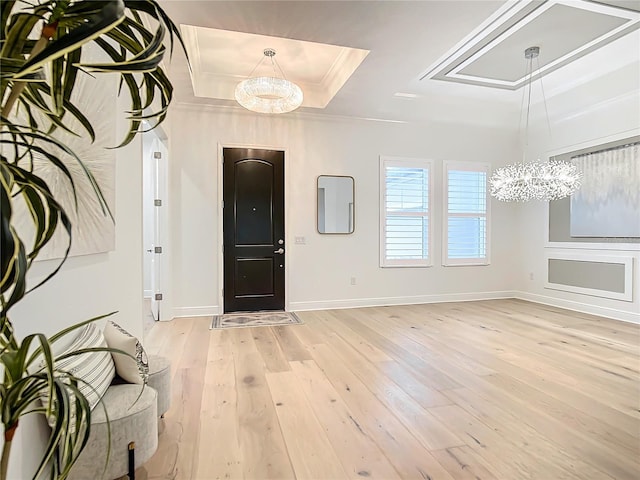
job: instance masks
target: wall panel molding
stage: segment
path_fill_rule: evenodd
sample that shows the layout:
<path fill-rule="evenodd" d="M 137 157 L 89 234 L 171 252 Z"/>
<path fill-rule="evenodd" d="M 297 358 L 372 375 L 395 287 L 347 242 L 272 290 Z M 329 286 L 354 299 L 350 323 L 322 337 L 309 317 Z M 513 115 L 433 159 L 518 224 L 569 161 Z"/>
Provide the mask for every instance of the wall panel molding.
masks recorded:
<path fill-rule="evenodd" d="M 633 271 L 634 257 L 618 255 L 595 255 L 582 252 L 571 251 L 573 252 L 545 252 L 545 263 L 547 270 L 547 275 L 544 287 L 550 289 L 631 302 L 633 301 Z M 597 264 L 602 264 L 601 275 L 590 274 L 586 279 L 584 272 L 587 267 L 592 270 L 598 269 Z M 583 281 L 611 284 L 610 288 L 591 287 Z M 563 266 L 557 263 L 553 269 L 551 264 L 554 260 L 566 261 Z M 570 264 L 574 264 L 574 272 L 567 271 Z M 554 279 L 554 275 L 558 277 L 565 277 L 567 281 L 559 282 L 560 278 Z M 615 271 L 610 268 L 614 266 L 622 266 Z M 605 275 L 610 278 L 602 280 Z M 573 275 L 574 281 L 570 280 Z M 564 273 L 560 270 L 564 268 Z"/>

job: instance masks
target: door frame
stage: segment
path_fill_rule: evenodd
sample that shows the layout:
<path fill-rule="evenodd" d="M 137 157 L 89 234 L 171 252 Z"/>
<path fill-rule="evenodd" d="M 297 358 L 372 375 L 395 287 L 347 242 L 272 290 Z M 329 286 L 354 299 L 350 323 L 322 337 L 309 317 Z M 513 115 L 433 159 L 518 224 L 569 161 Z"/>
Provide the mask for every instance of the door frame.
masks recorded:
<path fill-rule="evenodd" d="M 164 252 L 156 258 L 160 265 L 158 283 L 163 296 L 162 305 L 159 321 L 168 321 L 173 319 L 174 315 L 172 300 L 172 276 L 170 272 L 172 252 L 171 246 L 170 223 L 170 214 L 169 210 L 170 206 L 169 171 L 170 139 L 161 125 L 154 129 L 144 133 L 145 138 L 152 141 L 156 140 L 164 146 L 167 153 L 166 157 L 161 159 L 160 163 L 164 174 L 160 181 L 160 191 L 163 203 L 162 208 L 159 212 L 160 220 L 159 230 L 160 242 Z M 143 239 L 143 249 L 147 248 Z M 143 217 L 145 214 L 145 210 L 143 206 Z M 154 221 L 154 228 L 158 228 Z M 143 176 L 146 175 L 143 168 Z M 143 145 L 143 156 L 144 154 L 144 143 Z M 146 177 L 142 179 L 146 182 Z M 143 251 L 143 255 L 147 253 Z"/>
<path fill-rule="evenodd" d="M 217 267 L 218 289 L 217 287 L 218 310 L 217 314 L 224 314 L 224 297 L 223 293 L 224 283 L 224 239 L 223 216 L 223 148 L 255 149 L 274 150 L 284 152 L 284 191 L 285 203 L 284 207 L 285 251 L 285 311 L 290 311 L 290 300 L 289 296 L 290 288 L 290 280 L 289 276 L 291 260 L 291 255 L 289 255 L 289 246 L 293 245 L 292 236 L 288 228 L 291 209 L 289 207 L 290 182 L 291 176 L 289 170 L 291 163 L 289 159 L 288 147 L 259 144 L 243 144 L 218 142 L 217 169 L 217 228 L 218 250 L 216 257 Z"/>

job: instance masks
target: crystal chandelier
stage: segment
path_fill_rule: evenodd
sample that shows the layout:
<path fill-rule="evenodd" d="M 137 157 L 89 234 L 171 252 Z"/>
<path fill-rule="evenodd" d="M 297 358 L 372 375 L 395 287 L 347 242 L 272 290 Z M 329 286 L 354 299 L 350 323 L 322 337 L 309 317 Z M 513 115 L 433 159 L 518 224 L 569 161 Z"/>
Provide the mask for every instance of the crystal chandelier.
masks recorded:
<path fill-rule="evenodd" d="M 551 160 L 546 162 L 534 162 L 509 165 L 500 168 L 495 171 L 490 179 L 491 189 L 491 195 L 501 201 L 510 202 L 523 202 L 531 200 L 547 201 L 560 199 L 572 194 L 579 188 L 581 175 L 575 165 L 563 161 Z"/>
<path fill-rule="evenodd" d="M 524 162 L 502 167 L 495 170 L 490 179 L 491 195 L 501 201 L 510 202 L 524 202 L 532 200 L 550 201 L 560 199 L 572 194 L 580 188 L 581 173 L 576 166 L 570 163 L 556 160 L 529 162 Z M 527 73 L 529 77 L 525 135 L 528 141 L 528 133 L 533 67 L 533 60 L 538 58 L 540 47 L 530 47 L 525 50 L 525 57 L 528 61 Z M 544 89 L 542 93 L 546 112 L 546 100 L 544 100 Z M 549 123 L 548 112 L 547 114 L 547 123 Z"/>
<path fill-rule="evenodd" d="M 274 58 L 276 53 L 274 49 L 268 48 L 263 51 L 264 56 L 251 73 L 248 79 L 240 82 L 235 88 L 235 97 L 239 104 L 249 110 L 260 113 L 285 113 L 293 111 L 300 106 L 303 100 L 303 94 L 299 86 L 284 78 L 284 74 Z M 270 59 L 273 68 L 274 76 L 250 77 L 266 58 Z M 276 74 L 279 69 L 281 78 Z"/>

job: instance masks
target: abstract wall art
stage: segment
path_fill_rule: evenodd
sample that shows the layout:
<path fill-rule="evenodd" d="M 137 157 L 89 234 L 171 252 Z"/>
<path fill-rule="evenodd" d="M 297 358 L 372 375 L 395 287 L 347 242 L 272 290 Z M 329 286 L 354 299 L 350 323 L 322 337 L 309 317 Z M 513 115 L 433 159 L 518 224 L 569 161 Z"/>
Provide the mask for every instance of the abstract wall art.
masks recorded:
<path fill-rule="evenodd" d="M 116 76 L 101 74 L 94 77 L 81 72 L 77 78 L 72 101 L 90 121 L 95 131 L 96 140 L 92 143 L 86 131 L 82 128 L 77 120 L 69 115 L 64 119 L 66 125 L 79 135 L 73 135 L 58 128 L 52 135 L 75 152 L 93 174 L 113 215 L 115 216 L 115 150 L 107 147 L 116 147 L 116 116 L 117 80 Z M 93 187 L 77 162 L 67 154 L 57 151 L 74 178 L 78 204 L 76 209 L 72 192 L 67 178 L 45 158 L 34 155 L 34 172 L 46 181 L 54 196 L 63 206 L 72 224 L 72 245 L 70 256 L 86 255 L 110 251 L 115 249 L 115 226 L 111 217 L 105 213 L 94 192 Z M 38 260 L 63 258 L 67 245 L 67 235 L 63 228 L 59 227 L 49 244 L 38 255 Z M 22 212 L 16 208 L 17 219 L 16 228 L 27 238 L 32 225 L 25 207 Z"/>
<path fill-rule="evenodd" d="M 570 159 L 583 174 L 581 189 L 571 197 L 570 222 L 570 233 L 572 237 L 640 237 L 640 141 L 575 156 Z"/>

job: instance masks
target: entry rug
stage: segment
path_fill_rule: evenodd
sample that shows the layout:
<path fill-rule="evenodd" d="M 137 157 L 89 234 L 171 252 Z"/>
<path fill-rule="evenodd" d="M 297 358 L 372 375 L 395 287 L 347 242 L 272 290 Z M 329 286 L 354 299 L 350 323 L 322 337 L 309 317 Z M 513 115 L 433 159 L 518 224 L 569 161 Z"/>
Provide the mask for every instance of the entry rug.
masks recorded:
<path fill-rule="evenodd" d="M 303 324 L 302 320 L 294 312 L 271 311 L 261 311 L 259 312 L 250 312 L 226 314 L 214 316 L 210 329 L 236 328 L 245 327 L 274 326 L 285 325 Z"/>

